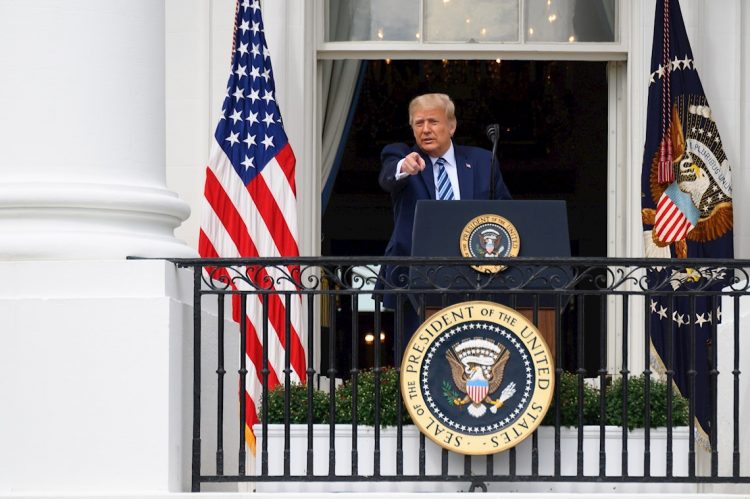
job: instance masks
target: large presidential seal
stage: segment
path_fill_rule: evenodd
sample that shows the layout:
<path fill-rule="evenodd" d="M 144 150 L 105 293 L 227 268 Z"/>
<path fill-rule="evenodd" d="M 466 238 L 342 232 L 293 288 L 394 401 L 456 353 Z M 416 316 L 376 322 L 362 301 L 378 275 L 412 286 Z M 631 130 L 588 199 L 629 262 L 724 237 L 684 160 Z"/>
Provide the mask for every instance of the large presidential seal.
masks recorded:
<path fill-rule="evenodd" d="M 437 312 L 418 328 L 406 348 L 401 365 L 401 389 L 404 402 L 413 421 L 426 436 L 442 447 L 463 454 L 491 454 L 513 447 L 534 432 L 548 410 L 554 390 L 554 374 L 552 353 L 535 326 L 521 314 L 510 308 L 490 302 L 472 301 L 454 305 Z"/>
<path fill-rule="evenodd" d="M 513 257 L 518 255 L 520 247 L 520 238 L 517 230 L 510 221 L 498 215 L 490 214 L 484 214 L 476 217 L 469 221 L 462 231 L 459 242 L 462 256 L 483 258 Z M 471 265 L 474 270 L 485 273 L 495 273 L 505 269 L 504 265 Z"/>

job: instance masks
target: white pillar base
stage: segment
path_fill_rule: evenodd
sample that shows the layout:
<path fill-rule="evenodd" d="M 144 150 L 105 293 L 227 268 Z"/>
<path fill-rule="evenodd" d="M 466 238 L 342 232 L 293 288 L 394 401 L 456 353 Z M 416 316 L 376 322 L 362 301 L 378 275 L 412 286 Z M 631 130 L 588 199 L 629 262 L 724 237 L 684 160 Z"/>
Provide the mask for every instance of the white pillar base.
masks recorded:
<path fill-rule="evenodd" d="M 162 494 L 189 490 L 190 478 L 191 364 L 188 356 L 192 327 L 192 272 L 163 261 L 148 261 L 48 262 L 0 262 L 0 398 L 3 408 L 0 425 L 0 496 L 21 495 L 86 496 Z"/>

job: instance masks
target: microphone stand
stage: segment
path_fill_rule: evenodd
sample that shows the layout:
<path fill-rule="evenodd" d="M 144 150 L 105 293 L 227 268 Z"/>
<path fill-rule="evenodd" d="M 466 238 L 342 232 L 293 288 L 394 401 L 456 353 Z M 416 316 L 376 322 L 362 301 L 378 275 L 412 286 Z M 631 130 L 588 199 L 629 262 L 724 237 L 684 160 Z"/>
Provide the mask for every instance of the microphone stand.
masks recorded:
<path fill-rule="evenodd" d="M 490 200 L 495 200 L 495 184 L 496 154 L 499 136 L 499 127 L 496 123 L 488 126 L 487 131 L 487 137 L 491 140 L 493 145 L 492 150 L 492 154 L 490 166 Z"/>

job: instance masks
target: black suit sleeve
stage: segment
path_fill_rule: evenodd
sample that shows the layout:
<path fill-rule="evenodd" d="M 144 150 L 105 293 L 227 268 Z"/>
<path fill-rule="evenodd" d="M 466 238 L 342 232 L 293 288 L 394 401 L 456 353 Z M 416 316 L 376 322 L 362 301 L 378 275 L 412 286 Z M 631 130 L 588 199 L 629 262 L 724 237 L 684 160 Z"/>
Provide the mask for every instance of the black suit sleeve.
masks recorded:
<path fill-rule="evenodd" d="M 407 155 L 411 152 L 411 148 L 405 144 L 401 143 L 387 145 L 381 153 L 381 170 L 379 176 L 379 184 L 384 190 L 392 194 L 396 194 L 407 185 L 409 177 L 408 175 L 399 180 L 395 178 L 397 164 Z"/>

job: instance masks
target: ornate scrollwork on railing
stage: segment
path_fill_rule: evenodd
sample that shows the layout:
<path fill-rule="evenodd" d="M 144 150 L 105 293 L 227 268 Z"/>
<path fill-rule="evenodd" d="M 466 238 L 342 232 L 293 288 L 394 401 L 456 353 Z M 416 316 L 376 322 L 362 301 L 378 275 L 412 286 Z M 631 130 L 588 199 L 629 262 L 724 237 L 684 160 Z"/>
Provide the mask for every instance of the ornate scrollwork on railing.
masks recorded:
<path fill-rule="evenodd" d="M 750 291 L 750 274 L 747 267 L 738 267 L 736 268 L 732 268 L 733 273 L 733 277 L 727 285 L 733 292 L 746 292 Z"/>
<path fill-rule="evenodd" d="M 496 273 L 483 273 L 470 268 L 471 260 L 456 258 L 427 259 L 423 258 L 384 259 L 322 258 L 300 258 L 296 259 L 196 260 L 193 265 L 201 266 L 204 289 L 220 292 L 242 291 L 251 292 L 272 292 L 276 290 L 306 293 L 333 289 L 346 292 L 387 294 L 407 291 L 416 293 L 465 292 L 531 292 L 550 293 L 584 289 L 597 292 L 644 293 L 678 292 L 687 294 L 715 292 L 724 288 L 736 293 L 748 292 L 750 285 L 749 264 L 729 260 L 704 264 L 699 260 L 661 260 L 653 262 L 642 259 L 503 259 L 506 270 Z M 190 261 L 175 260 L 183 266 L 191 266 Z"/>
<path fill-rule="evenodd" d="M 378 271 L 371 266 L 358 266 L 354 267 L 348 267 L 345 271 L 344 277 L 346 281 L 350 283 L 352 289 L 361 290 L 370 289 L 374 288 L 377 283 L 379 278 Z"/>
<path fill-rule="evenodd" d="M 728 287 L 734 291 L 748 291 L 748 275 L 746 269 L 741 267 L 707 266 L 692 267 L 682 266 L 669 266 L 667 267 L 654 267 L 646 269 L 646 274 L 641 282 L 641 289 L 649 291 L 661 291 L 687 293 L 715 292 Z"/>

